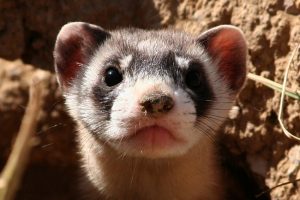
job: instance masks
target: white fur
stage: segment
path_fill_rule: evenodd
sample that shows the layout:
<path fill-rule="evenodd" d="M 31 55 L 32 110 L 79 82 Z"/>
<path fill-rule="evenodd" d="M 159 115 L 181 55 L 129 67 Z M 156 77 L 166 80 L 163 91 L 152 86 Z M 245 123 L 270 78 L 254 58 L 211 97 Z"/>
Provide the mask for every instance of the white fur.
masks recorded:
<path fill-rule="evenodd" d="M 132 60 L 133 56 L 132 55 L 128 55 L 126 56 L 120 60 L 120 66 L 121 68 L 125 68 L 129 66 L 129 65 Z"/>
<path fill-rule="evenodd" d="M 137 49 L 142 52 L 147 54 L 153 56 L 160 54 L 162 51 L 163 50 L 167 50 L 168 48 L 164 41 L 163 41 L 158 38 L 156 40 L 150 39 L 148 39 L 140 41 L 137 45 Z"/>
<path fill-rule="evenodd" d="M 162 126 L 172 132 L 176 138 L 179 138 L 186 142 L 181 144 L 172 146 L 166 149 L 162 149 L 156 152 L 147 152 L 147 150 L 143 149 L 143 156 L 156 156 L 160 157 L 169 156 L 180 155 L 186 152 L 190 147 L 194 145 L 201 135 L 200 133 L 195 135 L 193 125 L 196 119 L 195 115 L 190 113 L 195 113 L 195 107 L 184 90 L 176 88 L 170 79 L 162 78 L 152 77 L 147 79 L 139 79 L 133 87 L 128 88 L 120 93 L 114 103 L 112 108 L 111 119 L 108 132 L 104 133 L 106 137 L 115 140 L 119 140 L 126 136 L 134 134 L 138 129 L 155 124 Z M 139 107 L 139 100 L 143 98 L 146 95 L 156 91 L 160 91 L 172 97 L 175 103 L 174 107 L 170 112 L 158 119 L 150 119 L 144 116 Z M 124 151 L 125 154 L 138 155 L 141 153 L 140 149 L 134 144 L 123 142 L 112 143 L 120 151 Z M 185 103 L 189 101 L 192 103 Z"/>
<path fill-rule="evenodd" d="M 178 66 L 182 68 L 187 69 L 189 65 L 190 60 L 186 58 L 182 57 L 176 55 L 175 58 L 175 60 Z"/>

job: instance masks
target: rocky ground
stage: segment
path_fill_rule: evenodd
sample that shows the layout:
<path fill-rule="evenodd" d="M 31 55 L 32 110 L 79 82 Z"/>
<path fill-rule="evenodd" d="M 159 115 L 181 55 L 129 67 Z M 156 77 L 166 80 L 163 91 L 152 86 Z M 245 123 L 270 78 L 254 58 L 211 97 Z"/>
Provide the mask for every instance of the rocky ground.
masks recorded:
<path fill-rule="evenodd" d="M 33 72 L 39 68 L 53 73 L 52 51 L 56 35 L 62 25 L 70 21 L 84 21 L 97 24 L 108 29 L 131 26 L 145 28 L 156 28 L 172 27 L 196 34 L 211 27 L 222 24 L 232 24 L 241 28 L 244 32 L 249 46 L 248 51 L 248 68 L 251 72 L 281 83 L 283 79 L 283 73 L 292 52 L 300 41 L 300 0 L 255 0 L 251 1 L 239 0 L 230 1 L 226 0 L 211 1 L 207 0 L 146 0 L 142 1 L 126 0 L 119 1 L 99 0 L 86 1 L 82 0 L 69 0 L 59 1 L 43 0 L 39 1 L 27 0 L 1 0 L 0 5 L 0 130 L 1 135 L 0 144 L 0 170 L 8 157 L 28 100 L 28 88 Z M 280 94 L 258 83 L 248 80 L 234 107 L 234 112 L 221 130 L 224 135 L 224 142 L 230 151 L 239 158 L 249 167 L 260 184 L 269 187 L 273 187 L 282 183 L 300 178 L 300 144 L 285 137 L 277 121 Z M 78 168 L 73 123 L 64 111 L 63 101 L 54 76 L 49 81 L 44 110 L 40 117 L 38 135 L 40 142 L 34 149 L 29 166 L 17 199 L 73 199 L 75 194 L 71 192 L 74 187 L 75 178 Z M 284 122 L 289 131 L 300 136 L 300 102 L 287 97 L 284 112 Z M 288 199 L 295 200 L 300 198 L 299 183 L 293 183 L 274 189 L 271 193 L 272 199 Z M 294 58 L 289 76 L 288 87 L 299 91 L 300 78 L 300 51 Z"/>

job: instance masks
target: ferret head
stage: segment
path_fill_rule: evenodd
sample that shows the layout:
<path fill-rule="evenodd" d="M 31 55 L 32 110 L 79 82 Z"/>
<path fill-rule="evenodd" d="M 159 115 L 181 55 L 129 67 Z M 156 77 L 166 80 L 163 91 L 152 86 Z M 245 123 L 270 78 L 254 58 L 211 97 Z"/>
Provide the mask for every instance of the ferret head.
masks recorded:
<path fill-rule="evenodd" d="M 58 79 L 65 96 L 67 106 L 72 116 L 94 137 L 99 141 L 99 145 L 104 143 L 122 155 L 131 156 L 140 156 L 148 158 L 157 158 L 177 156 L 184 154 L 206 137 L 213 137 L 216 130 L 225 119 L 237 92 L 243 85 L 245 78 L 246 43 L 240 30 L 232 26 L 221 26 L 211 29 L 196 37 L 188 35 L 184 33 L 167 30 L 153 31 L 147 31 L 136 29 L 127 29 L 109 32 L 97 26 L 79 22 L 66 24 L 58 35 L 54 51 L 55 67 Z"/>

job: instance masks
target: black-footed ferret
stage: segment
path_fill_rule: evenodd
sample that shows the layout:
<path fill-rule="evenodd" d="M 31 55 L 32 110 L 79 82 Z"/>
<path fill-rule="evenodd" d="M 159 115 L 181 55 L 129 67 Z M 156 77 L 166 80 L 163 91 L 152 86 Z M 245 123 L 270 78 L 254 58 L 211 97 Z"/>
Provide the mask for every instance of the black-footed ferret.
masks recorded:
<path fill-rule="evenodd" d="M 63 91 L 70 114 L 78 124 L 78 140 L 84 171 L 94 192 L 91 196 L 97 199 L 110 199 L 114 200 L 125 199 L 160 200 L 224 200 L 225 191 L 224 182 L 216 153 L 215 133 L 225 119 L 232 104 L 245 79 L 246 43 L 242 32 L 234 26 L 224 25 L 209 30 L 195 37 L 182 32 L 169 30 L 148 31 L 132 28 L 111 31 L 107 31 L 98 26 L 80 22 L 64 25 L 57 37 L 54 51 L 55 67 L 59 83 Z"/>

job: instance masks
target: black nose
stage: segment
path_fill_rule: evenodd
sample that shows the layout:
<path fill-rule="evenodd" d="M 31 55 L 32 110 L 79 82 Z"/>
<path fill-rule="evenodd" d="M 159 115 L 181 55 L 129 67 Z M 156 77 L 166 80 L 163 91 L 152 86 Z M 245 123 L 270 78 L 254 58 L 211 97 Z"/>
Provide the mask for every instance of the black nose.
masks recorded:
<path fill-rule="evenodd" d="M 174 103 L 173 99 L 169 96 L 165 94 L 161 93 L 154 93 L 146 96 L 140 101 L 141 108 L 143 112 L 144 112 L 148 115 L 156 117 L 160 115 L 168 112 L 174 107 Z"/>

